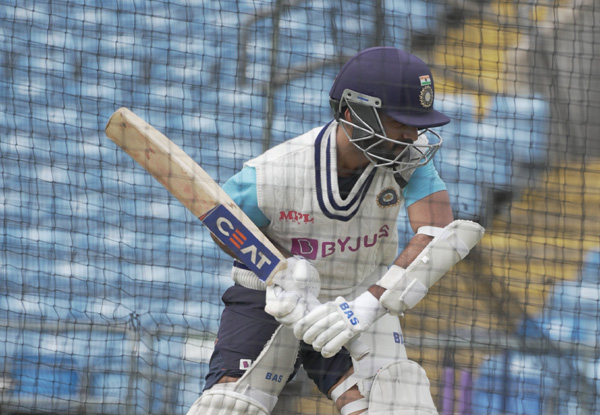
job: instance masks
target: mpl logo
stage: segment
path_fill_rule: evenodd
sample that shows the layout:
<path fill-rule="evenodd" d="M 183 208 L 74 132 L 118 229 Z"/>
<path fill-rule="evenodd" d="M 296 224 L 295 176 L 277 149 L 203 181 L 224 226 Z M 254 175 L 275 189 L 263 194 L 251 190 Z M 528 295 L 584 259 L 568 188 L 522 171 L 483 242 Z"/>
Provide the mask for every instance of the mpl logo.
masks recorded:
<path fill-rule="evenodd" d="M 242 224 L 240 220 L 228 209 L 223 205 L 219 205 L 201 217 L 200 218 L 205 226 L 224 244 L 234 252 L 238 258 L 262 280 L 265 281 L 280 261 L 273 252 L 266 248 L 262 242 L 258 240 L 256 236 Z"/>
<path fill-rule="evenodd" d="M 305 214 L 292 210 L 287 211 L 280 211 L 279 221 L 292 222 L 300 224 L 301 223 L 307 224 L 308 223 L 314 223 L 314 218 L 309 214 Z"/>

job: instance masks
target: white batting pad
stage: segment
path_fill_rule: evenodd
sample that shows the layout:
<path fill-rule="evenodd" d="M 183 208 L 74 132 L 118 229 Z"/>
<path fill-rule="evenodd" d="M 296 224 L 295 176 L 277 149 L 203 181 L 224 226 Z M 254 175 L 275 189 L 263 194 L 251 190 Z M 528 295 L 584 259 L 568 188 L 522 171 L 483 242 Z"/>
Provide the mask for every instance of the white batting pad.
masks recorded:
<path fill-rule="evenodd" d="M 433 401 L 430 391 L 430 383 L 423 368 L 413 361 L 407 360 L 391 364 L 380 370 L 372 385 L 369 401 L 368 415 L 439 415 Z"/>
<path fill-rule="evenodd" d="M 197 399 L 186 415 L 269 415 L 268 409 L 252 398 L 236 392 L 226 385 L 219 384 L 214 386 L 209 390 L 203 393 L 201 397 Z"/>
<path fill-rule="evenodd" d="M 186 415 L 268 415 L 276 405 L 278 396 L 292 372 L 297 355 L 299 343 L 290 329 L 280 325 L 256 360 L 241 378 L 234 382 L 216 384 L 204 393 L 192 406 Z"/>
<path fill-rule="evenodd" d="M 276 398 L 284 387 L 287 380 L 293 371 L 294 366 L 298 352 L 299 343 L 290 328 L 280 325 L 257 359 L 241 378 L 236 383 L 236 391 L 243 393 L 249 391 L 258 390 L 267 395 L 275 398 L 272 402 L 265 402 L 270 411 L 275 405 Z M 259 398 L 262 402 L 263 397 Z"/>

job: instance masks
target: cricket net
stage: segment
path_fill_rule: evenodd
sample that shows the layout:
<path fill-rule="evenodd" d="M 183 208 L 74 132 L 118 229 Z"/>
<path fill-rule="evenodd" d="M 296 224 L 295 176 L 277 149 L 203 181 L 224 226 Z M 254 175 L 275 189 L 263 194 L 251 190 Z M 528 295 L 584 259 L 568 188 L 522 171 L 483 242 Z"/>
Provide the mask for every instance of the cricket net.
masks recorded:
<path fill-rule="evenodd" d="M 0 272 L 0 413 L 183 414 L 201 393 L 222 310 L 221 295 L 230 284 L 231 259 L 217 248 L 202 225 L 144 171 L 113 145 L 102 132 L 109 116 L 119 107 L 129 107 L 185 149 L 218 183 L 225 183 L 246 161 L 266 149 L 331 120 L 328 91 L 339 67 L 358 50 L 375 45 L 392 45 L 415 53 L 431 66 L 436 82 L 436 107 L 454 120 L 439 131 L 446 140 L 433 161 L 450 194 L 455 217 L 477 221 L 488 229 L 480 245 L 435 286 L 425 300 L 402 319 L 408 356 L 426 368 L 437 407 L 442 414 L 590 414 L 600 412 L 600 143 L 600 27 L 600 8 L 594 0 L 483 1 L 443 0 L 202 1 L 172 0 L 0 0 Z M 316 396 L 309 381 L 291 384 L 279 409 L 282 413 L 318 414 L 335 413 L 328 398 Z M 403 215 L 398 222 L 402 246 L 413 236 Z"/>

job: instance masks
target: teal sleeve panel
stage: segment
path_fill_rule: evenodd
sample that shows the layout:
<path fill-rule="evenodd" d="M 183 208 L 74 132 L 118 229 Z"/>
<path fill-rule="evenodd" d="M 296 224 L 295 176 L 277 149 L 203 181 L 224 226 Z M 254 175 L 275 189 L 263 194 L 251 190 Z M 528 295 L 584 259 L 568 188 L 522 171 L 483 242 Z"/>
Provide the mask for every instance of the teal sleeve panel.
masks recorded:
<path fill-rule="evenodd" d="M 419 200 L 431 194 L 439 191 L 446 190 L 446 186 L 440 177 L 432 162 L 430 162 L 425 165 L 416 169 L 410 179 L 403 191 L 403 195 L 405 200 L 405 206 L 407 207 Z"/>
<path fill-rule="evenodd" d="M 270 221 L 264 214 L 258 206 L 256 180 L 256 170 L 252 167 L 244 167 L 242 170 L 230 178 L 222 187 L 225 191 L 236 203 L 259 228 L 269 225 Z"/>

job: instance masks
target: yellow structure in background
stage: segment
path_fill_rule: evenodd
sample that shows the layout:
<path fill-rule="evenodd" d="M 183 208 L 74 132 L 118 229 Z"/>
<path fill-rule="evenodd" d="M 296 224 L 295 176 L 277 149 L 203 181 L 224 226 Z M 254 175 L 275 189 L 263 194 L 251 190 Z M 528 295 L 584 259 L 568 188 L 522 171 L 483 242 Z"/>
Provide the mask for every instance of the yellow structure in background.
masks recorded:
<path fill-rule="evenodd" d="M 476 115 L 482 120 L 487 114 L 492 96 L 504 91 L 507 75 L 507 51 L 518 47 L 520 37 L 516 23 L 517 13 L 513 1 L 494 1 L 490 7 L 490 14 L 484 14 L 479 18 L 468 18 L 462 26 L 449 28 L 445 35 L 444 41 L 437 44 L 434 49 L 434 62 L 443 69 L 446 76 L 437 76 L 438 81 L 436 87 L 439 94 L 473 93 L 476 97 Z"/>

